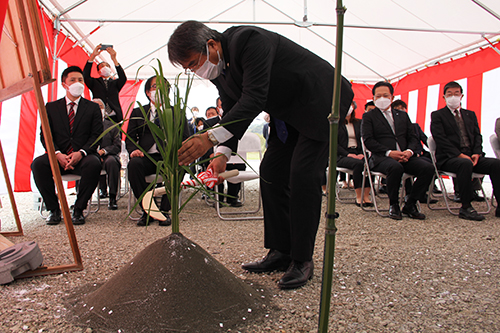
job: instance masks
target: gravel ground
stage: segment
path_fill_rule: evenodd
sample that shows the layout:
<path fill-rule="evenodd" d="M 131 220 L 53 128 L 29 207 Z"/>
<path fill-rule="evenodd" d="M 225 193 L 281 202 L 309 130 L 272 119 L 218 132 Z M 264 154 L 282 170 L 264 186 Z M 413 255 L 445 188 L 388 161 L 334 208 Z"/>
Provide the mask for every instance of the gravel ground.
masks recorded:
<path fill-rule="evenodd" d="M 432 211 L 423 206 L 423 212 L 429 217 L 423 221 L 409 220 L 395 221 L 364 211 L 352 204 L 336 203 L 338 213 L 335 257 L 329 327 L 329 332 L 500 332 L 500 269 L 499 260 L 500 220 L 491 212 L 483 222 L 461 220 L 445 211 Z M 137 227 L 134 221 L 127 219 L 127 197 L 119 201 L 119 211 L 108 211 L 105 206 L 98 212 L 89 216 L 84 226 L 74 226 L 84 265 L 83 271 L 16 280 L 12 283 L 1 287 L 0 332 L 94 332 L 90 329 L 74 326 L 69 320 L 68 299 L 78 288 L 102 284 L 149 244 L 170 234 L 171 229 L 154 224 L 146 228 Z M 281 291 L 276 284 L 282 273 L 262 274 L 246 274 L 240 267 L 242 263 L 259 259 L 264 255 L 262 221 L 221 221 L 214 210 L 197 196 L 187 206 L 181 217 L 181 232 L 188 238 L 197 243 L 238 277 L 251 285 L 260 285 L 269 296 L 270 310 L 259 322 L 249 322 L 242 332 L 316 332 L 319 316 L 324 235 L 324 221 L 320 224 L 314 258 L 316 268 L 314 277 L 305 287 L 290 291 Z M 25 237 L 8 237 L 14 243 L 36 241 L 44 256 L 44 264 L 50 266 L 69 264 L 74 262 L 64 225 L 48 226 L 33 208 L 33 193 L 17 193 L 16 197 Z M 15 230 L 8 196 L 2 196 L 2 232 Z M 255 186 L 248 186 L 246 208 L 254 204 L 257 194 Z"/>

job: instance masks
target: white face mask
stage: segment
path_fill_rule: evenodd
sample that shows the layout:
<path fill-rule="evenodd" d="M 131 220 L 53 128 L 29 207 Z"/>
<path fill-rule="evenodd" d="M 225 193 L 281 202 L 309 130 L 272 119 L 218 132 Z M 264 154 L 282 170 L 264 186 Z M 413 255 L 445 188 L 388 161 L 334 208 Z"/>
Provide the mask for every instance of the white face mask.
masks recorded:
<path fill-rule="evenodd" d="M 224 65 L 223 61 L 220 56 L 219 52 L 217 50 L 218 59 L 219 59 L 217 64 L 214 64 L 209 61 L 209 53 L 208 42 L 207 44 L 207 59 L 202 66 L 199 67 L 195 72 L 197 75 L 205 79 L 212 80 L 218 77 L 221 73 Z"/>
<path fill-rule="evenodd" d="M 347 113 L 346 117 L 348 117 L 352 114 L 353 110 L 353 109 L 352 105 L 351 105 Z"/>
<path fill-rule="evenodd" d="M 458 108 L 460 106 L 461 102 L 461 97 L 459 96 L 451 96 L 445 98 L 447 106 L 451 109 L 454 110 Z"/>
<path fill-rule="evenodd" d="M 203 130 L 203 127 L 205 126 L 201 125 L 197 127 L 198 132 L 199 131 Z"/>
<path fill-rule="evenodd" d="M 67 89 L 73 97 L 77 97 L 81 96 L 84 90 L 84 86 L 83 84 L 79 82 L 76 82 L 71 85 Z"/>
<path fill-rule="evenodd" d="M 100 70 L 99 72 L 102 76 L 106 78 L 110 76 L 112 72 L 110 68 L 106 66 L 103 66 Z"/>
<path fill-rule="evenodd" d="M 388 109 L 391 104 L 391 100 L 388 98 L 381 97 L 374 101 L 375 106 L 381 110 L 382 111 L 386 111 L 384 110 Z"/>
<path fill-rule="evenodd" d="M 156 105 L 156 90 L 152 90 L 151 92 L 150 90 L 150 96 L 151 102 L 155 103 Z"/>

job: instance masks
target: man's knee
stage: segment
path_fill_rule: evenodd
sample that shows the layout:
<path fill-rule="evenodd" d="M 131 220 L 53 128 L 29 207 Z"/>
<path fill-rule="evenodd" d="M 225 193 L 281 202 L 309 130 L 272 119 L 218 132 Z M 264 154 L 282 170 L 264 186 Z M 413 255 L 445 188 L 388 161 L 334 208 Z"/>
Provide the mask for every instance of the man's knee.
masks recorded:
<path fill-rule="evenodd" d="M 128 167 L 129 173 L 134 172 L 138 171 L 136 170 L 141 170 L 143 167 L 142 158 L 138 157 L 135 157 L 131 158 L 128 164 Z"/>

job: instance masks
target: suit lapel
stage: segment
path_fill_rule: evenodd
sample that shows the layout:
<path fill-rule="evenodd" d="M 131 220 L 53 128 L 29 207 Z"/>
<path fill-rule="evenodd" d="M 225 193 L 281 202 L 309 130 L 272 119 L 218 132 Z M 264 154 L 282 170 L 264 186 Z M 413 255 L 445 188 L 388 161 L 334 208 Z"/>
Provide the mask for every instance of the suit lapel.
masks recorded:
<path fill-rule="evenodd" d="M 63 98 L 59 100 L 59 104 L 57 108 L 58 118 L 59 116 L 60 122 L 58 123 L 63 124 L 63 125 L 67 135 L 70 137 L 70 131 L 69 122 L 68 111 L 66 103 L 66 100 L 63 96 Z"/>
<path fill-rule="evenodd" d="M 84 116 L 85 111 L 87 107 L 87 105 L 86 100 L 82 97 L 81 96 L 76 112 L 76 114 L 73 126 L 73 134 L 76 132 L 81 120 Z"/>
<path fill-rule="evenodd" d="M 388 121 L 385 116 L 381 110 L 377 108 L 378 112 L 377 115 L 379 118 L 379 119 L 390 132 L 393 133 L 392 129 Z M 394 119 L 394 115 L 393 113 L 393 117 Z"/>
<path fill-rule="evenodd" d="M 469 113 L 473 111 L 468 112 L 469 111 L 465 109 L 461 109 L 461 115 L 464 122 L 465 128 L 470 141 L 472 146 L 473 146 L 474 142 L 474 137 L 472 131 L 472 130 L 474 127 L 474 125 L 470 115 L 471 114 Z"/>
<path fill-rule="evenodd" d="M 451 126 L 454 130 L 454 131 L 460 135 L 460 130 L 454 116 L 451 112 L 448 107 L 444 107 L 446 108 L 443 108 L 444 113 L 444 117 L 447 121 L 450 127 Z M 462 115 L 463 117 L 463 112 Z"/>

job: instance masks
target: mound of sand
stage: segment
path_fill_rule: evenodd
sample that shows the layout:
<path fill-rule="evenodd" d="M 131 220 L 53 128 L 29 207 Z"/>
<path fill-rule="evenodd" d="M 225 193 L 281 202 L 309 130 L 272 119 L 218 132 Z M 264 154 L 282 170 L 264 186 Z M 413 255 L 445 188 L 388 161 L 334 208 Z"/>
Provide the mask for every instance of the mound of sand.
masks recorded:
<path fill-rule="evenodd" d="M 104 284 L 89 294 L 84 293 L 76 297 L 72 310 L 76 324 L 102 331 L 129 332 L 155 331 L 160 332 L 217 332 L 248 325 L 250 320 L 262 319 L 264 310 L 263 297 L 259 292 L 236 277 L 202 248 L 180 234 L 172 234 L 167 237 L 159 240 L 148 246 Z"/>

